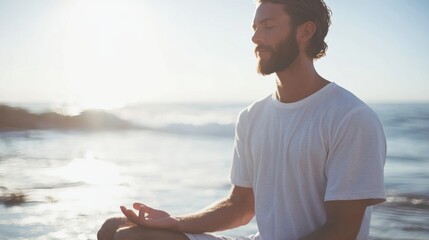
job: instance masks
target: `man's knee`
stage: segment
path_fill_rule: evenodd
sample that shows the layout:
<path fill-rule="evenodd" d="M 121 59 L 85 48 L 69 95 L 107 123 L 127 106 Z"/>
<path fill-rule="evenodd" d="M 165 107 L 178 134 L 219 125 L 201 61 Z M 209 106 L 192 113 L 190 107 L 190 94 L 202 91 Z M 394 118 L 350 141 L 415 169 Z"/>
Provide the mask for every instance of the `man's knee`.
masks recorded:
<path fill-rule="evenodd" d="M 97 233 L 97 239 L 100 240 L 113 240 L 116 232 L 120 227 L 126 223 L 126 219 L 122 218 L 108 218 L 103 224 L 100 229 Z"/>
<path fill-rule="evenodd" d="M 117 231 L 116 232 L 113 239 L 116 240 L 189 240 L 184 234 L 176 232 L 161 230 L 153 229 L 138 227 L 125 227 L 127 228 L 122 228 Z"/>
<path fill-rule="evenodd" d="M 113 240 L 126 240 L 131 238 L 130 233 L 131 232 L 124 229 L 119 229 L 114 235 Z"/>
<path fill-rule="evenodd" d="M 118 229 L 114 235 L 113 240 L 154 240 L 157 238 L 153 238 L 153 237 L 150 230 L 148 231 L 143 231 L 142 229 L 135 227 L 126 227 L 128 228 L 124 228 Z"/>

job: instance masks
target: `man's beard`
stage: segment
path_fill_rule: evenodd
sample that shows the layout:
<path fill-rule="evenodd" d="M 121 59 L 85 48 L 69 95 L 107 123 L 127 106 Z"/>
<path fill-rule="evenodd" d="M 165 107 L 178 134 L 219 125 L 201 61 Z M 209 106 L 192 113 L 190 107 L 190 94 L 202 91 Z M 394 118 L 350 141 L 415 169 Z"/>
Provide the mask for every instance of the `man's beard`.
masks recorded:
<path fill-rule="evenodd" d="M 262 75 L 269 75 L 275 72 L 279 72 L 288 68 L 292 64 L 299 54 L 299 48 L 298 44 L 296 40 L 296 34 L 291 34 L 277 45 L 273 48 L 268 46 L 263 45 L 259 45 L 255 48 L 255 52 L 261 49 L 269 50 L 271 56 L 267 60 L 259 59 L 257 67 L 257 72 Z"/>

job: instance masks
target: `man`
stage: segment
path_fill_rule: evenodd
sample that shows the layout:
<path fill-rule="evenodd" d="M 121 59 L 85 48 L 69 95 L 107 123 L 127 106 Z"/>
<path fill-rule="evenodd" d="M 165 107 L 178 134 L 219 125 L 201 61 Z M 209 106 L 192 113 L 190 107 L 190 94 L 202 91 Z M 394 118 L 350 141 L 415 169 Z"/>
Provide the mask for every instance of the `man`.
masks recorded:
<path fill-rule="evenodd" d="M 229 229 L 247 224 L 255 214 L 259 233 L 238 239 L 278 240 L 313 239 L 368 239 L 372 205 L 383 202 L 385 198 L 383 176 L 386 148 L 385 138 L 381 124 L 373 111 L 351 93 L 319 76 L 314 68 L 313 61 L 323 56 L 327 47 L 324 41 L 330 24 L 330 11 L 322 0 L 259 0 L 253 24 L 254 34 L 252 41 L 256 44 L 255 53 L 258 59 L 258 72 L 263 75 L 277 74 L 277 89 L 275 93 L 251 105 L 240 113 L 236 128 L 233 163 L 231 174 L 232 191 L 229 197 L 200 212 L 182 217 L 174 217 L 165 212 L 137 203 L 133 206 L 139 213 L 121 206 L 122 211 L 127 219 L 109 219 L 99 232 L 99 239 L 143 240 L 154 239 L 202 240 L 233 239 L 203 233 Z"/>

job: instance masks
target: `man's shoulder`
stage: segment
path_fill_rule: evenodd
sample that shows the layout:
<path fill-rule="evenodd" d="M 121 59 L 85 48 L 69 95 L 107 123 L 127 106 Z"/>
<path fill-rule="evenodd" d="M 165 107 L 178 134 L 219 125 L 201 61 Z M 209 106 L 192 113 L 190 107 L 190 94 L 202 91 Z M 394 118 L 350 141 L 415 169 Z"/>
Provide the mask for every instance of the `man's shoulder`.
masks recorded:
<path fill-rule="evenodd" d="M 327 97 L 326 95 L 325 98 L 320 104 L 323 104 L 323 110 L 326 117 L 332 124 L 336 125 L 347 120 L 353 119 L 357 120 L 358 119 L 364 120 L 363 122 L 367 123 L 371 121 L 379 122 L 377 114 L 371 109 L 371 107 L 355 95 L 349 91 L 337 85 L 334 88 Z"/>
<path fill-rule="evenodd" d="M 320 104 L 323 104 L 325 108 L 329 108 L 339 113 L 346 114 L 355 111 L 359 109 L 365 109 L 365 111 L 371 111 L 370 107 L 363 101 L 358 97 L 351 92 L 344 88 L 335 84 L 335 87 L 330 91 L 328 95 L 327 94 L 321 102 L 320 100 Z"/>
<path fill-rule="evenodd" d="M 365 103 L 359 98 L 354 94 L 348 90 L 334 83 L 333 82 L 334 86 L 332 89 L 333 90 L 329 92 L 329 99 L 336 105 L 343 105 L 354 106 L 365 105 Z"/>
<path fill-rule="evenodd" d="M 274 94 L 269 94 L 269 95 L 255 101 L 243 109 L 240 113 L 240 115 L 244 115 L 253 114 L 259 113 L 269 105 L 272 101 L 272 95 Z"/>

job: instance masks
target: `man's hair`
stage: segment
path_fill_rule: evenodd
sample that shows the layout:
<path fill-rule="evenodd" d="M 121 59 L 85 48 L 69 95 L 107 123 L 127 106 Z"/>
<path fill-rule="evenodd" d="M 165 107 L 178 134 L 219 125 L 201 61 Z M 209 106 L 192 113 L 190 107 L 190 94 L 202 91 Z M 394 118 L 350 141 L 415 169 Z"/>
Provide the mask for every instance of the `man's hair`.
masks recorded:
<path fill-rule="evenodd" d="M 324 40 L 328 32 L 329 27 L 331 24 L 330 16 L 331 18 L 331 10 L 327 6 L 323 0 L 258 0 L 259 3 L 263 3 L 267 2 L 281 4 L 285 5 L 284 11 L 291 17 L 292 25 L 294 28 L 308 21 L 314 22 L 316 26 L 316 30 L 313 36 L 307 49 L 307 54 L 314 59 L 318 59 L 326 55 L 326 51 L 328 46 Z"/>

